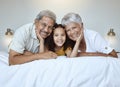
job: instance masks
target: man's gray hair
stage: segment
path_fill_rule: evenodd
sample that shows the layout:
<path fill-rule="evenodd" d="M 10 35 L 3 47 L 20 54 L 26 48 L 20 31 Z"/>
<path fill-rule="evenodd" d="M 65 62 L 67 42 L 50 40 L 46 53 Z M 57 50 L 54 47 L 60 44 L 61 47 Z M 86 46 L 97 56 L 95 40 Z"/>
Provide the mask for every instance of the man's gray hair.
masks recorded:
<path fill-rule="evenodd" d="M 62 19 L 61 24 L 64 26 L 72 22 L 81 23 L 82 23 L 82 20 L 79 14 L 73 13 L 69 13 L 65 15 Z"/>
<path fill-rule="evenodd" d="M 45 16 L 50 18 L 55 21 L 53 22 L 56 22 L 56 17 L 55 13 L 49 10 L 44 10 L 42 11 L 37 15 L 35 19 L 37 20 L 41 20 L 43 16 Z"/>

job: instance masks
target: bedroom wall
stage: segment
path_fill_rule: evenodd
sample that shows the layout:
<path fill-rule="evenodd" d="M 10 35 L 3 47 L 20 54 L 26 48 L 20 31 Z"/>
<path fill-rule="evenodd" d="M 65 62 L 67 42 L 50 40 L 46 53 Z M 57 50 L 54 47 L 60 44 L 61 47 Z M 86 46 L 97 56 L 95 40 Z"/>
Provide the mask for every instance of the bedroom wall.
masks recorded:
<path fill-rule="evenodd" d="M 57 16 L 57 22 L 60 23 L 61 19 L 66 13 L 71 12 L 75 12 L 80 14 L 83 20 L 85 28 L 93 29 L 93 30 L 97 31 L 104 37 L 106 37 L 106 35 L 110 28 L 114 28 L 115 33 L 116 31 L 117 40 L 119 35 L 119 41 L 118 41 L 113 45 L 112 46 L 118 51 L 120 51 L 120 46 L 119 48 L 120 40 L 120 30 L 119 32 L 120 26 L 120 4 L 119 6 L 120 0 L 0 0 L 0 39 L 1 41 L 4 37 L 4 34 L 7 28 L 10 28 L 15 31 L 17 28 L 24 24 L 31 22 L 33 22 L 35 17 L 39 12 L 40 10 L 47 9 L 51 10 L 55 12 Z M 1 46 L 0 48 L 1 50 Z"/>

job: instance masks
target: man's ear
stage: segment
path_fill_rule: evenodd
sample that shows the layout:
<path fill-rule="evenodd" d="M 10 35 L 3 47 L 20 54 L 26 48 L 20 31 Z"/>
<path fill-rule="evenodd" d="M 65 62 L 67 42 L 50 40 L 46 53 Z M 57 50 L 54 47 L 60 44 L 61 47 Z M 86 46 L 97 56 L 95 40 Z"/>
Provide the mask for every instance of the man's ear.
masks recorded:
<path fill-rule="evenodd" d="M 35 18 L 34 23 L 36 27 L 37 28 L 39 24 L 39 20 L 36 20 Z"/>
<path fill-rule="evenodd" d="M 39 20 L 36 20 L 35 18 L 34 23 L 37 24 L 38 24 Z"/>

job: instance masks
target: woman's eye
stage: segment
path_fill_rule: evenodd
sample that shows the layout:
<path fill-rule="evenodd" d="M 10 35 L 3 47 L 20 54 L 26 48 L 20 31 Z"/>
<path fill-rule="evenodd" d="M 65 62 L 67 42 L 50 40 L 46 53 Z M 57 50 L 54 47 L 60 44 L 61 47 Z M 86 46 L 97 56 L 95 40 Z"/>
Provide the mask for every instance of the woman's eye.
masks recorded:
<path fill-rule="evenodd" d="M 76 27 L 71 28 L 74 29 L 76 29 Z"/>

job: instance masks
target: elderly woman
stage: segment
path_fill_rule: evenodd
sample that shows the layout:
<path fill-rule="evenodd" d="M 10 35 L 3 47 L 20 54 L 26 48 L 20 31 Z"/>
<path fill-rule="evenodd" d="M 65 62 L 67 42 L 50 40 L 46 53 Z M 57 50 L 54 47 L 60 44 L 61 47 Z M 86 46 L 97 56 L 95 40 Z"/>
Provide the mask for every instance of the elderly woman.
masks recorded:
<path fill-rule="evenodd" d="M 77 43 L 74 44 L 77 44 L 78 52 L 79 52 L 78 56 L 109 56 L 116 57 L 117 59 L 117 54 L 113 48 L 111 48 L 105 39 L 100 36 L 100 34 L 92 30 L 84 29 L 82 20 L 80 16 L 78 15 L 80 14 L 73 13 L 70 13 L 66 14 L 63 18 L 61 22 L 63 26 L 65 26 L 66 31 L 69 38 Z"/>

